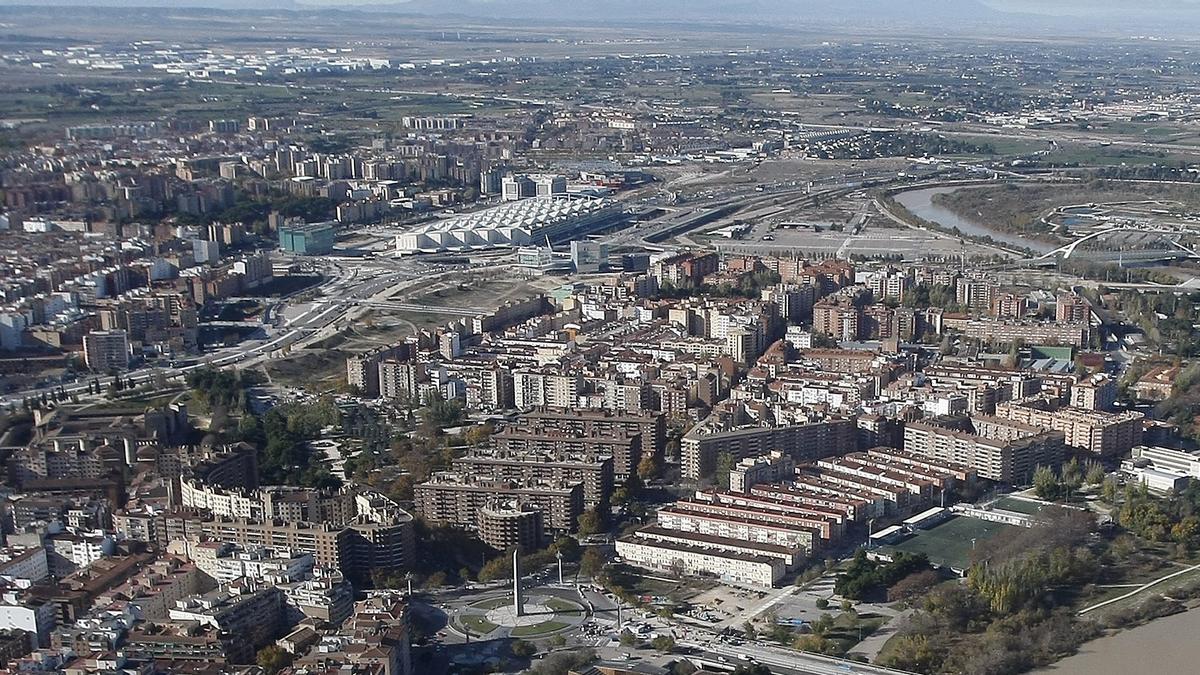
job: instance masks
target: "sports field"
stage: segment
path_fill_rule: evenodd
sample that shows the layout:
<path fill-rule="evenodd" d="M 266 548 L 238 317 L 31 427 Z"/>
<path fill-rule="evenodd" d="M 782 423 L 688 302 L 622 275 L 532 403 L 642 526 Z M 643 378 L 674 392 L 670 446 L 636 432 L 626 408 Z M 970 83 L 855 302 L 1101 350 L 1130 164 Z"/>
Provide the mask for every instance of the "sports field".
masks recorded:
<path fill-rule="evenodd" d="M 1034 516 L 1041 512 L 1044 505 L 1034 501 L 1016 498 L 1008 496 L 1004 496 L 993 502 L 992 507 L 996 509 L 1013 512 L 1025 515 Z"/>
<path fill-rule="evenodd" d="M 947 567 L 957 571 L 965 571 L 970 565 L 971 560 L 972 540 L 978 543 L 990 538 L 1013 526 L 981 520 L 964 516 L 956 516 L 932 528 L 918 531 L 897 544 L 881 547 L 881 551 L 893 550 L 909 553 L 924 553 L 933 565 Z"/>

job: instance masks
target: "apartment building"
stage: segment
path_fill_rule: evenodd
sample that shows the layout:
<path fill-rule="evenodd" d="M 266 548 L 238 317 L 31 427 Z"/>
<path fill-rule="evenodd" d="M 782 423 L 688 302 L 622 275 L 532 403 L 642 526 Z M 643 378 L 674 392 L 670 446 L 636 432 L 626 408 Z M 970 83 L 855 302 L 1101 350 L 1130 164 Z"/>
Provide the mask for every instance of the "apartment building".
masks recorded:
<path fill-rule="evenodd" d="M 612 457 L 614 480 L 623 481 L 635 473 L 640 460 L 642 443 L 640 435 L 629 436 L 624 429 L 614 430 L 609 435 L 596 428 L 586 435 L 569 428 L 563 429 L 548 425 L 539 425 L 532 428 L 519 428 L 507 427 L 492 436 L 492 440 L 498 453 L 508 455 L 520 455 L 534 453 L 549 456 L 577 455 L 584 457 Z"/>
<path fill-rule="evenodd" d="M 407 344 L 383 346 L 361 354 L 353 355 L 347 358 L 347 381 L 349 386 L 358 390 L 364 396 L 373 398 L 380 395 L 380 364 L 385 360 L 402 362 L 411 359 L 411 346 Z M 388 376 L 395 376 L 390 371 Z"/>
<path fill-rule="evenodd" d="M 720 513 L 712 513 L 699 509 L 678 508 L 673 505 L 660 509 L 657 514 L 657 523 L 665 529 L 738 540 L 745 542 L 772 544 L 792 548 L 800 548 L 808 554 L 819 549 L 820 534 L 813 528 L 783 520 L 733 517 Z"/>
<path fill-rule="evenodd" d="M 1027 484 L 1038 466 L 1057 466 L 1062 460 L 1064 448 L 1064 434 L 1059 431 L 1049 431 L 1012 420 L 994 417 L 978 416 L 970 419 L 971 427 L 968 431 L 926 422 L 913 422 L 906 425 L 904 437 L 904 451 L 973 468 L 981 478 L 1012 484 Z"/>
<path fill-rule="evenodd" d="M 276 587 L 257 588 L 253 582 L 244 579 L 241 584 L 232 584 L 224 588 L 181 599 L 168 611 L 169 619 L 176 622 L 194 622 L 202 626 L 210 626 L 226 638 L 224 641 L 227 661 L 236 664 L 253 664 L 258 650 L 274 642 L 283 632 L 284 603 L 285 595 Z"/>
<path fill-rule="evenodd" d="M 1064 441 L 1067 447 L 1103 458 L 1113 458 L 1125 455 L 1135 446 L 1141 443 L 1143 414 L 1135 411 L 1112 413 L 1097 410 L 1069 407 L 1058 407 L 1046 398 L 1030 398 L 997 405 L 996 416 L 1033 426 L 1064 433 Z"/>
<path fill-rule="evenodd" d="M 523 410 L 544 407 L 568 409 L 577 407 L 579 395 L 583 387 L 583 380 L 579 374 L 518 370 L 513 372 L 513 397 L 514 407 Z"/>
<path fill-rule="evenodd" d="M 630 564 L 678 577 L 683 575 L 715 577 L 725 584 L 765 588 L 774 587 L 785 574 L 787 565 L 784 560 L 778 557 L 752 552 L 753 547 L 735 539 L 697 534 L 667 538 L 659 538 L 640 532 L 617 539 L 615 552 Z M 770 544 L 759 544 L 764 548 Z M 776 547 L 783 551 L 787 547 Z"/>
<path fill-rule="evenodd" d="M 1002 319 L 972 319 L 965 322 L 961 333 L 966 337 L 997 345 L 1010 344 L 1017 342 L 1029 345 L 1067 345 L 1081 348 L 1090 342 L 1091 326 L 1083 322 L 1068 323 L 1046 322 Z"/>
<path fill-rule="evenodd" d="M 1115 378 L 1105 373 L 1094 373 L 1075 383 L 1071 388 L 1070 407 L 1095 411 L 1111 411 L 1117 399 L 1118 390 Z"/>
<path fill-rule="evenodd" d="M 698 424 L 682 439 L 681 448 L 682 470 L 684 478 L 696 479 L 713 474 L 718 454 L 729 453 L 735 461 L 750 457 L 761 456 L 776 450 L 786 454 L 799 463 L 853 451 L 857 443 L 857 430 L 853 420 L 833 419 L 807 424 L 772 427 L 758 427 L 722 430 L 707 423 Z"/>
<path fill-rule="evenodd" d="M 550 454 L 534 452 L 507 453 L 477 450 L 455 460 L 452 469 L 471 476 L 527 483 L 532 481 L 556 483 L 579 481 L 583 483 L 585 508 L 597 508 L 609 503 L 614 483 L 613 457 L 578 454 Z"/>
<path fill-rule="evenodd" d="M 522 504 L 535 507 L 542 513 L 542 524 L 545 531 L 553 535 L 568 534 L 576 530 L 579 516 L 584 512 L 584 483 L 579 479 L 551 482 L 493 479 L 450 471 L 433 473 L 429 481 L 415 486 L 414 508 L 429 523 L 455 526 L 470 529 L 478 526 L 478 515 L 492 498 L 519 500 Z"/>
<path fill-rule="evenodd" d="M 109 330 L 91 331 L 83 336 L 83 349 L 85 363 L 90 370 L 99 373 L 107 373 L 115 371 L 123 371 L 128 368 L 130 356 L 130 346 L 127 332 L 119 329 Z"/>
<path fill-rule="evenodd" d="M 547 408 L 539 408 L 520 414 L 509 427 L 543 431 L 553 429 L 589 436 L 610 436 L 620 434 L 630 437 L 639 437 L 641 455 L 660 456 L 666 444 L 666 424 L 664 415 L 652 412 L 624 413 L 605 410 L 555 410 Z"/>
<path fill-rule="evenodd" d="M 544 541 L 543 512 L 533 504 L 523 504 L 519 500 L 491 497 L 479 511 L 477 530 L 482 541 L 497 551 L 508 551 L 514 549 L 530 552 L 540 549 Z"/>
<path fill-rule="evenodd" d="M 729 479 L 729 491 L 740 493 L 746 493 L 757 484 L 764 483 L 772 483 L 790 479 L 795 474 L 796 462 L 788 455 L 776 450 L 762 456 L 745 458 L 740 461 L 730 470 Z"/>

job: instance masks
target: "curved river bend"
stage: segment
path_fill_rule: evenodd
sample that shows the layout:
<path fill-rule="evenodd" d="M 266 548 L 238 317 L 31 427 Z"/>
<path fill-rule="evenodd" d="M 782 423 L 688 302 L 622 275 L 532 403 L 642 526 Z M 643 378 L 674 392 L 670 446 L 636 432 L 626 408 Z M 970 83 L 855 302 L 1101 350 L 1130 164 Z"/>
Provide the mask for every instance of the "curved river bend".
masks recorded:
<path fill-rule="evenodd" d="M 947 229 L 957 228 L 964 235 L 980 237 L 988 236 L 998 243 L 1020 248 L 1026 248 L 1041 253 L 1047 253 L 1055 248 L 1052 244 L 993 229 L 974 221 L 962 218 L 951 210 L 933 203 L 934 195 L 951 193 L 965 188 L 950 186 L 918 189 L 894 194 L 893 199 L 918 217 L 937 224 Z"/>

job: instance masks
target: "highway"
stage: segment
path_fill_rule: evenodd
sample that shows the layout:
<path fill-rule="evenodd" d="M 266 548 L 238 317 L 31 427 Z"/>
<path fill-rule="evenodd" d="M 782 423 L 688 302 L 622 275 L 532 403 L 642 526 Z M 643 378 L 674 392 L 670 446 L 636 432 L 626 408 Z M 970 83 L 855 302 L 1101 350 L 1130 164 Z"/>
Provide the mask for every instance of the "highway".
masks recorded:
<path fill-rule="evenodd" d="M 317 292 L 328 298 L 340 298 L 339 302 L 329 303 L 318 301 L 310 303 L 293 316 L 286 317 L 283 312 L 276 312 L 279 328 L 265 326 L 268 336 L 266 340 L 250 340 L 206 354 L 187 364 L 170 367 L 146 367 L 120 374 L 121 380 L 140 384 L 155 378 L 178 379 L 195 370 L 210 367 L 251 367 L 293 348 L 301 348 L 332 335 L 346 323 L 366 311 L 366 306 L 357 304 L 384 301 L 408 285 L 423 279 L 424 264 L 407 261 L 386 268 L 363 266 L 348 267 L 338 264 L 327 264 L 324 270 L 330 277 L 314 289 L 305 289 L 306 293 Z M 95 381 L 99 381 L 102 391 L 114 380 L 109 376 L 84 376 L 72 383 L 11 393 L 0 397 L 0 407 L 18 407 L 23 399 L 61 391 L 67 395 L 86 394 Z"/>
<path fill-rule="evenodd" d="M 410 258 L 400 260 L 388 258 L 348 262 L 344 260 L 331 261 L 314 258 L 305 261 L 320 267 L 326 278 L 320 285 L 301 290 L 298 295 L 317 294 L 315 299 L 291 303 L 288 299 L 250 298 L 244 299 L 267 302 L 272 322 L 261 324 L 268 336 L 264 339 L 252 339 L 199 356 L 186 358 L 180 365 L 145 367 L 122 373 L 119 379 L 139 385 L 156 378 L 181 379 L 194 370 L 212 367 L 248 368 L 285 355 L 290 350 L 304 348 L 334 335 L 373 308 L 447 315 L 451 317 L 473 317 L 487 310 L 473 307 L 440 307 L 391 300 L 396 294 L 417 286 L 424 286 L 458 272 Z M 114 380 L 111 376 L 84 375 L 70 383 L 30 389 L 0 396 L 0 408 L 19 408 L 23 399 L 58 393 L 86 395 L 98 380 L 102 391 Z M 494 263 L 470 268 L 475 272 L 512 266 Z"/>
<path fill-rule="evenodd" d="M 680 646 L 694 650 L 694 656 L 709 664 L 734 666 L 757 663 L 770 667 L 776 675 L 845 675 L 855 673 L 861 675 L 913 675 L 908 672 L 814 654 L 783 649 L 748 641 L 736 646 L 713 642 L 696 642 L 685 640 L 676 643 Z"/>

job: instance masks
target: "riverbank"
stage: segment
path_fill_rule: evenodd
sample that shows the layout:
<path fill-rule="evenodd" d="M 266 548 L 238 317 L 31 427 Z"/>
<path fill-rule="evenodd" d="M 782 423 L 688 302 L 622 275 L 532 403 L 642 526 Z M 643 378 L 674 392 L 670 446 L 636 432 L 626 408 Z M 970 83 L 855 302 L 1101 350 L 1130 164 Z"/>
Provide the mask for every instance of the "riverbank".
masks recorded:
<path fill-rule="evenodd" d="M 1123 675 L 1140 672 L 1171 673 L 1196 673 L 1200 662 L 1200 642 L 1194 639 L 1200 632 L 1200 609 L 1193 610 L 1154 620 L 1146 624 L 1086 643 L 1080 648 L 1079 653 L 1035 673 L 1046 675 Z"/>
<path fill-rule="evenodd" d="M 998 244 L 1019 249 L 1027 249 L 1040 253 L 1046 253 L 1056 248 L 1051 244 L 1039 240 L 1001 231 L 962 217 L 950 209 L 934 203 L 934 196 L 942 194 L 949 194 L 964 188 L 961 186 L 942 186 L 898 192 L 892 195 L 892 199 L 918 218 L 934 223 L 947 230 L 956 229 L 965 236 L 981 238 L 988 237 Z"/>

